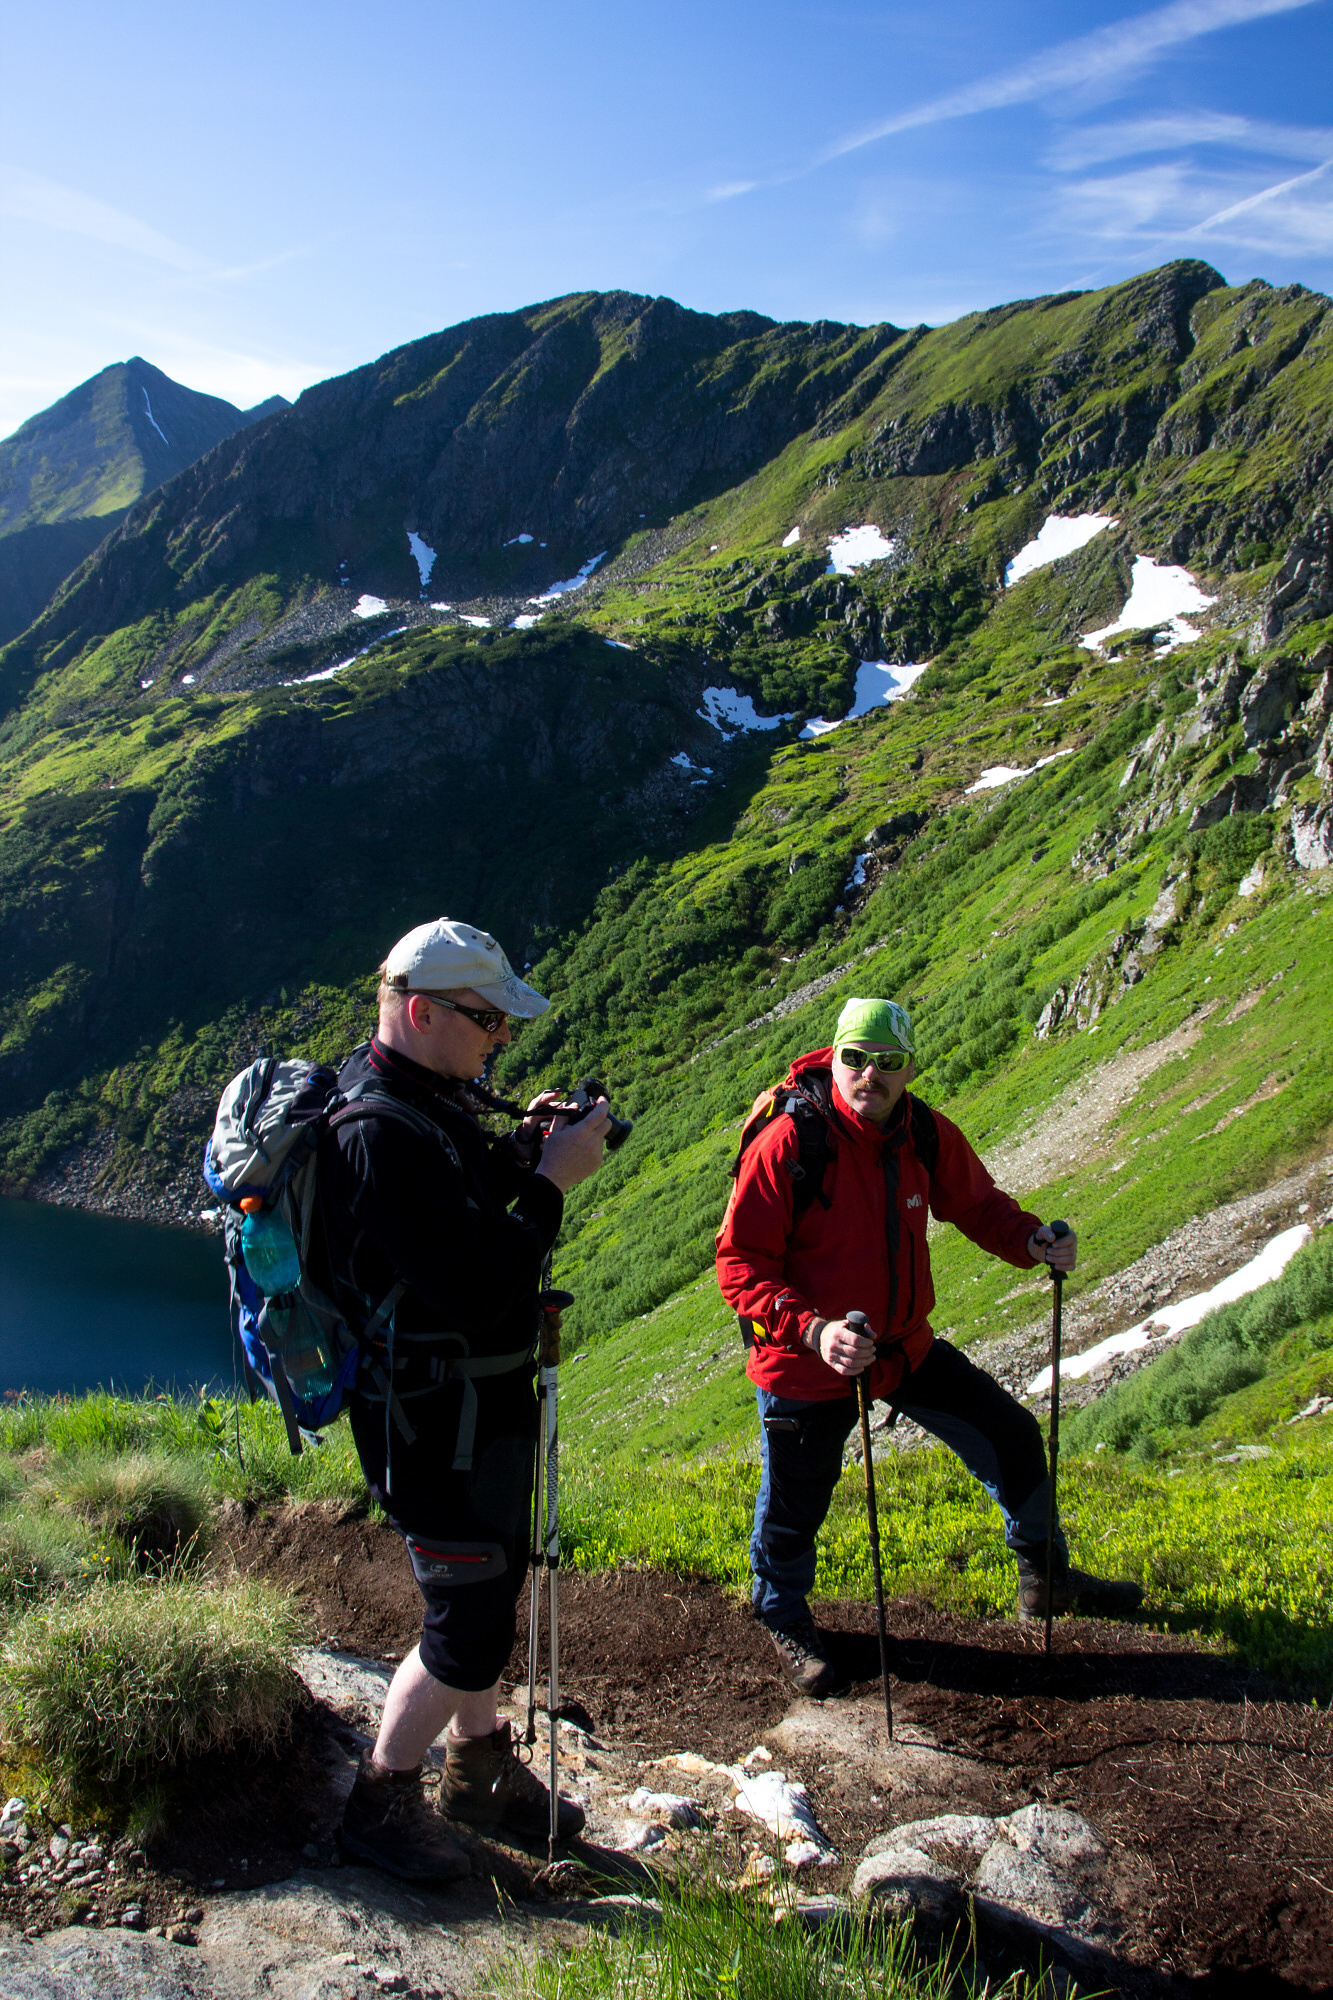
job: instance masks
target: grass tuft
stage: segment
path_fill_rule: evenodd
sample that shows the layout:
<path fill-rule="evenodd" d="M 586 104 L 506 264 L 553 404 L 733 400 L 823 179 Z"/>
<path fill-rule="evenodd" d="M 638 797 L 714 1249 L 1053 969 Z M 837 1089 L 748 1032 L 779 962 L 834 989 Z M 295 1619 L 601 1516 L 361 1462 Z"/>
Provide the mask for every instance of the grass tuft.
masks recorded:
<path fill-rule="evenodd" d="M 86 1588 L 92 1578 L 106 1570 L 119 1575 L 120 1551 L 104 1547 L 85 1523 L 42 1510 L 14 1507 L 0 1514 L 0 1610 L 18 1614 L 45 1597 L 68 1590 Z"/>
<path fill-rule="evenodd" d="M 64 1455 L 44 1475 L 37 1488 L 131 1550 L 141 1566 L 150 1567 L 172 1562 L 195 1560 L 205 1552 L 211 1539 L 212 1511 L 206 1470 L 196 1459 L 137 1451 L 118 1457 L 104 1450 Z"/>
<path fill-rule="evenodd" d="M 518 2000 L 519 1995 L 544 2000 L 657 2000 L 666 1993 L 694 2000 L 803 2000 L 814 1994 L 840 2000 L 938 2000 L 986 1992 L 992 2000 L 1034 2000 L 1053 1991 L 1049 1982 L 1019 1974 L 998 1987 L 958 1972 L 948 1959 L 922 1960 L 904 1928 L 846 1920 L 811 1926 L 785 1914 L 777 1922 L 771 1906 L 717 1885 L 676 1887 L 663 1883 L 659 1907 L 632 1914 L 622 1929 L 538 1954 L 535 1963 L 518 1950 L 497 1959 L 481 1992 L 490 2000 Z"/>
<path fill-rule="evenodd" d="M 60 1600 L 35 1608 L 11 1630 L 0 1664 L 0 1694 L 6 1736 L 36 1754 L 58 1784 L 68 1790 L 113 1791 L 127 1784 L 138 1789 L 163 1769 L 208 1752 L 267 1748 L 285 1731 L 299 1689 L 286 1660 L 295 1632 L 295 1616 L 287 1600 L 263 1585 L 247 1582 L 211 1591 L 180 1576 L 98 1586 L 80 1600 Z"/>

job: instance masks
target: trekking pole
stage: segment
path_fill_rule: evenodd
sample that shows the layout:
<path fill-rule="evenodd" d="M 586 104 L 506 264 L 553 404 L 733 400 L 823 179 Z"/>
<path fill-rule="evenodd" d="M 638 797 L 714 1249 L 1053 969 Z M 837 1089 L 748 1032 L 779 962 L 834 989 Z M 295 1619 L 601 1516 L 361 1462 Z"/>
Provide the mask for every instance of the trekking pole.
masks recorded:
<path fill-rule="evenodd" d="M 864 1373 L 857 1376 L 857 1393 L 864 1466 L 869 1541 L 875 1597 L 878 1641 L 888 1741 L 893 1742 L 893 1718 L 889 1671 L 887 1629 L 878 1521 L 877 1500 L 871 1443 L 869 1407 Z M 866 1314 L 850 1311 L 846 1316 L 847 1327 L 865 1335 L 868 1325 Z"/>
<path fill-rule="evenodd" d="M 543 1557 L 542 1522 L 542 1500 L 543 1496 L 546 1386 L 543 1374 L 539 1369 L 538 1388 L 539 1411 L 535 1451 L 532 1512 L 532 1534 L 530 1554 L 530 1605 L 527 1714 L 524 1741 L 530 1746 L 536 1741 L 536 1689 L 538 1666 L 540 1603 L 540 1576 Z"/>
<path fill-rule="evenodd" d="M 558 1591 L 559 1547 L 559 1508 L 558 1369 L 560 1357 L 560 1311 L 563 1304 L 572 1302 L 568 1294 L 547 1294 L 543 1296 L 545 1333 L 542 1371 L 546 1385 L 545 1418 L 545 1560 L 548 1582 L 548 1635 L 549 1657 L 548 1701 L 550 1817 L 548 1843 L 548 1863 L 554 1863 L 558 1837 L 559 1780 L 558 1763 L 559 1657 Z"/>
<path fill-rule="evenodd" d="M 1053 1283 L 1053 1303 L 1051 1345 L 1051 1401 L 1049 1431 L 1048 1513 L 1046 1551 L 1046 1585 L 1047 1595 L 1044 1650 L 1048 1656 L 1052 1650 L 1053 1574 L 1055 1538 L 1058 1517 L 1057 1502 L 1057 1478 L 1059 1443 L 1059 1411 L 1063 1284 L 1065 1273 L 1048 1265 Z M 1053 1220 L 1050 1226 L 1057 1241 L 1070 1234 L 1069 1225 L 1064 1220 Z"/>

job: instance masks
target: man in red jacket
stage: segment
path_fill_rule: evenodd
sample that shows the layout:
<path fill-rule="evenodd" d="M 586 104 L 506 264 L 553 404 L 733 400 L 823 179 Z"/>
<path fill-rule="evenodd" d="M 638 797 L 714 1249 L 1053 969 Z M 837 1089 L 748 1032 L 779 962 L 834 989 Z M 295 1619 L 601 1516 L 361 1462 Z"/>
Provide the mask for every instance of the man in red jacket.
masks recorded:
<path fill-rule="evenodd" d="M 1019 1570 L 1019 1615 L 1044 1618 L 1049 1590 L 1054 1611 L 1123 1616 L 1141 1602 L 1138 1585 L 1102 1580 L 1069 1566 L 1063 1533 L 1057 1530 L 1054 1575 L 1046 1575 L 1048 1479 L 1042 1434 L 1034 1416 L 928 1324 L 934 1298 L 926 1236 L 928 1212 L 1021 1270 L 1045 1263 L 1067 1272 L 1075 1267 L 1076 1237 L 1060 1237 L 997 1187 L 958 1127 L 911 1097 L 913 1037 L 909 1016 L 893 1001 L 850 1000 L 839 1018 L 833 1046 L 796 1059 L 761 1128 L 745 1148 L 717 1243 L 718 1285 L 741 1321 L 761 1419 L 762 1475 L 751 1543 L 755 1614 L 767 1626 L 787 1677 L 802 1693 L 826 1695 L 837 1679 L 807 1606 L 816 1568 L 815 1542 L 842 1468 L 844 1446 L 857 1418 L 856 1379 L 954 1450 L 1000 1506 Z M 846 1324 L 853 1310 L 867 1314 L 870 1338 Z"/>

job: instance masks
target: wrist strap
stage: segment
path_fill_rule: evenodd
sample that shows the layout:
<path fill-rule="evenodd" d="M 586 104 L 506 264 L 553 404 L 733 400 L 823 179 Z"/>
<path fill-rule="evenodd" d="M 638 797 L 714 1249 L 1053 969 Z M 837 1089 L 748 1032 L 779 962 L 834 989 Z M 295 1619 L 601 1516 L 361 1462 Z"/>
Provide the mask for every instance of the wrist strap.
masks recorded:
<path fill-rule="evenodd" d="M 829 1323 L 826 1319 L 815 1318 L 809 1323 L 802 1336 L 803 1343 L 813 1352 L 819 1354 L 819 1342 L 823 1331 Z"/>

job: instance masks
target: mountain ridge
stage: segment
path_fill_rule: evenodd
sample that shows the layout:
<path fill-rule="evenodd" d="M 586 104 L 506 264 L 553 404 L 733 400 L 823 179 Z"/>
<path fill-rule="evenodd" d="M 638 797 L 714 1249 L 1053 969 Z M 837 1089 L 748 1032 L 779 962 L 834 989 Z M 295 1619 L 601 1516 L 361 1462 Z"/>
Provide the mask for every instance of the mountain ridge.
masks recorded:
<path fill-rule="evenodd" d="M 185 388 L 137 355 L 104 369 L 25 422 L 0 443 L 0 644 L 26 627 L 68 574 L 123 520 L 133 501 L 164 483 L 237 430 L 289 406 L 276 396 L 246 412 L 219 398 Z"/>

